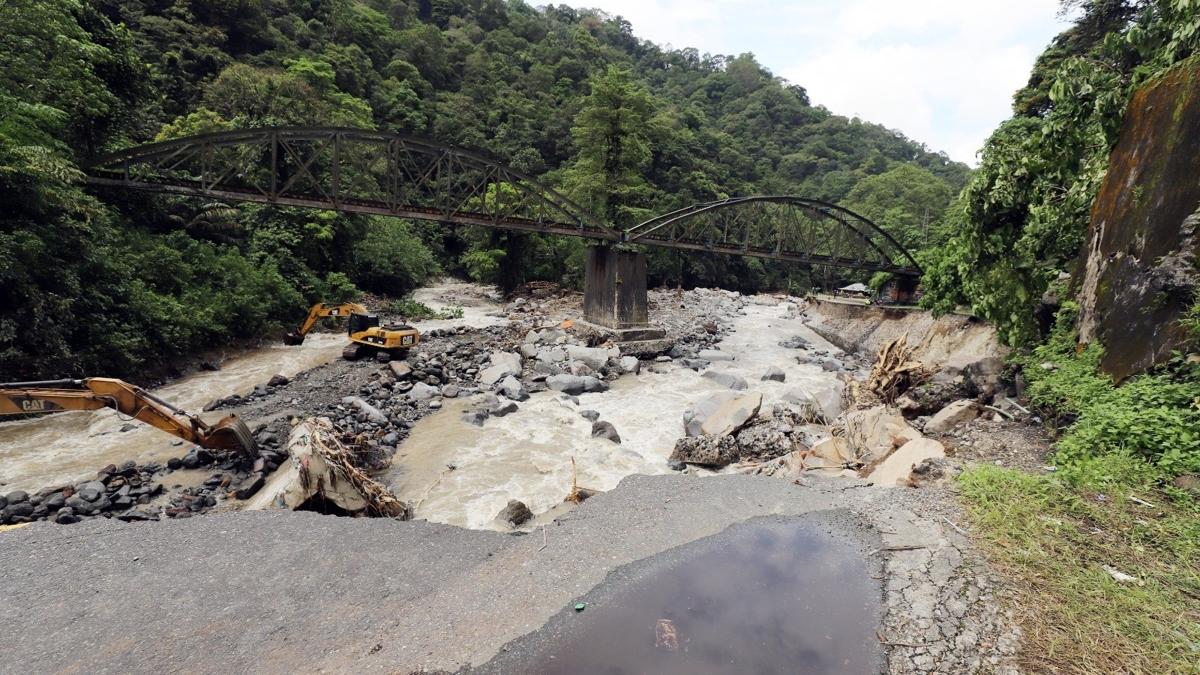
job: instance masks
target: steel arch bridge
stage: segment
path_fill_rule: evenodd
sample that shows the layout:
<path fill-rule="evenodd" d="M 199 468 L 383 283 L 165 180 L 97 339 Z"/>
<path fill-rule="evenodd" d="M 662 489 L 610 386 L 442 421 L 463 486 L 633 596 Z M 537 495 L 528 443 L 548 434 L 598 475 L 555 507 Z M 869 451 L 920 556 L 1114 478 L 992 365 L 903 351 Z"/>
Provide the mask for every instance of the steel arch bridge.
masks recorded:
<path fill-rule="evenodd" d="M 399 134 L 360 129 L 327 127 L 279 127 L 217 132 L 136 146 L 85 163 L 88 184 L 207 198 L 313 208 L 581 237 L 604 242 L 638 244 L 916 276 L 921 272 L 914 258 L 887 232 L 869 220 L 839 206 L 796 196 L 742 197 L 692 205 L 621 231 L 604 223 L 571 199 L 485 154 Z"/>

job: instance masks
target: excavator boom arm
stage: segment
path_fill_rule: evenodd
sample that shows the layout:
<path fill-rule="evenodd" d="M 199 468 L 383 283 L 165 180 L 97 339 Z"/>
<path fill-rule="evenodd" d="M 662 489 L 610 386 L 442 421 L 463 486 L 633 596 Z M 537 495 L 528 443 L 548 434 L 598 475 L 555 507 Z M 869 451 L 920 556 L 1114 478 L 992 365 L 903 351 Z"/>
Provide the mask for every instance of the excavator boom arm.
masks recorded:
<path fill-rule="evenodd" d="M 311 307 L 308 315 L 298 331 L 286 335 L 285 342 L 289 344 L 301 344 L 306 335 L 321 318 L 333 316 L 342 317 L 357 313 L 366 314 L 367 310 L 363 305 L 356 303 L 343 303 L 339 304 L 317 303 Z"/>
<path fill-rule="evenodd" d="M 210 449 L 238 450 L 253 456 L 256 449 L 252 436 L 243 422 L 234 416 L 228 416 L 214 425 L 209 425 L 196 416 L 175 407 L 151 393 L 121 380 L 106 378 L 90 378 L 81 380 L 67 380 L 0 384 L 0 415 L 49 413 L 76 410 L 94 410 L 107 407 L 185 440 Z"/>

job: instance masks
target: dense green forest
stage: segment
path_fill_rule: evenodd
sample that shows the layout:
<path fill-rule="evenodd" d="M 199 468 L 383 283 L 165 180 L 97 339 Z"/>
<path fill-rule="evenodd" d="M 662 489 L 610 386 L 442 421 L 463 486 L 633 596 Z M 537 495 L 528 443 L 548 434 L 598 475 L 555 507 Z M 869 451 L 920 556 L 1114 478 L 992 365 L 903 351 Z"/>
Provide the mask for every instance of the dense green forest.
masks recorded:
<path fill-rule="evenodd" d="M 618 225 L 698 201 L 756 193 L 794 193 L 841 203 L 891 224 L 907 242 L 929 245 L 928 231 L 969 177 L 967 167 L 881 126 L 838 116 L 810 102 L 803 87 L 774 77 L 749 54 L 733 57 L 663 49 L 636 37 L 629 23 L 594 11 L 493 0 L 7 0 L 0 7 L 0 299 L 0 372 L 6 378 L 146 372 L 206 346 L 270 334 L 312 300 L 352 296 L 358 288 L 400 296 L 439 270 L 512 286 L 530 277 L 577 283 L 584 249 L 579 241 L 466 229 L 452 232 L 436 224 L 89 191 L 80 186 L 79 162 L 96 154 L 151 140 L 229 128 L 292 124 L 354 126 L 414 134 L 486 151 L 578 199 Z M 726 257 L 657 253 L 651 256 L 651 283 L 716 284 L 751 290 L 782 284 L 805 271 Z"/>

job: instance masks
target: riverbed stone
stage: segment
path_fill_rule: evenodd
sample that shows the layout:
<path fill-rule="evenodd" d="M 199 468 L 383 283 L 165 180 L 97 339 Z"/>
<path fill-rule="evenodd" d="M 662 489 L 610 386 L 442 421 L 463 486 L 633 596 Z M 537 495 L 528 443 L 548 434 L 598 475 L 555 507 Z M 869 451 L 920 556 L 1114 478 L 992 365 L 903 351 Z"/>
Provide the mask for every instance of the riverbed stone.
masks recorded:
<path fill-rule="evenodd" d="M 467 423 L 475 426 L 482 427 L 489 416 L 488 410 L 472 410 L 463 413 L 462 420 Z"/>
<path fill-rule="evenodd" d="M 715 349 L 705 349 L 697 352 L 696 357 L 705 360 L 712 362 L 719 361 L 735 361 L 735 355 Z"/>
<path fill-rule="evenodd" d="M 349 396 L 342 399 L 342 403 L 353 407 L 359 411 L 366 414 L 368 420 L 373 423 L 383 425 L 388 423 L 388 419 L 378 408 L 359 397 L 355 396 Z M 420 386 L 426 386 L 422 384 Z"/>
<path fill-rule="evenodd" d="M 608 350 L 600 348 L 594 348 L 572 345 L 566 346 L 566 353 L 571 360 L 581 362 L 585 364 L 594 371 L 597 371 L 604 367 L 610 357 L 615 355 Z"/>
<path fill-rule="evenodd" d="M 562 392 L 567 394 L 576 395 L 583 393 L 585 389 L 585 384 L 582 377 L 568 374 L 556 374 L 548 376 L 545 383 L 549 389 Z"/>
<path fill-rule="evenodd" d="M 483 384 L 492 385 L 510 375 L 519 375 L 521 371 L 521 357 L 519 353 L 495 351 L 491 354 L 490 361 L 492 365 L 479 373 L 479 381 Z"/>
<path fill-rule="evenodd" d="M 516 403 L 510 400 L 503 400 L 489 410 L 489 414 L 493 417 L 503 417 L 517 411 L 519 407 Z"/>
<path fill-rule="evenodd" d="M 506 397 L 514 401 L 524 401 L 529 398 L 529 394 L 522 382 L 516 378 L 510 375 L 502 380 L 496 390 L 501 393 Z"/>
<path fill-rule="evenodd" d="M 762 381 L 767 381 L 784 382 L 786 378 L 785 372 L 781 368 L 774 366 L 770 366 L 766 371 L 761 378 Z"/>
<path fill-rule="evenodd" d="M 396 360 L 389 362 L 388 366 L 394 377 L 398 380 L 407 379 L 413 372 L 412 366 L 406 361 Z"/>
<path fill-rule="evenodd" d="M 255 474 L 249 482 L 242 485 L 235 493 L 235 497 L 240 500 L 245 500 L 257 493 L 262 488 L 265 483 L 265 477 L 261 474 Z"/>
<path fill-rule="evenodd" d="M 728 372 L 711 370 L 704 373 L 702 377 L 709 379 L 722 385 L 734 390 L 743 390 L 747 389 L 748 385 L 745 379 L 741 377 Z"/>
<path fill-rule="evenodd" d="M 619 434 L 613 424 L 607 421 L 595 421 L 592 426 L 591 434 L 593 438 L 603 438 L 618 444 L 622 442 Z"/>
<path fill-rule="evenodd" d="M 811 347 L 811 343 L 805 338 L 799 335 L 795 335 L 778 342 L 778 345 L 785 348 L 798 349 L 806 349 Z"/>
<path fill-rule="evenodd" d="M 833 380 L 827 384 L 810 389 L 797 388 L 788 390 L 782 398 L 784 402 L 797 405 L 805 409 L 810 417 L 828 421 L 834 420 L 842 413 L 845 384 L 839 380 Z"/>
<path fill-rule="evenodd" d="M 414 400 L 419 401 L 428 401 L 440 395 L 440 390 L 435 386 L 427 384 L 423 382 L 417 382 L 409 392 L 409 396 Z"/>
<path fill-rule="evenodd" d="M 546 347 L 538 350 L 536 354 L 536 360 L 543 363 L 556 363 L 564 361 L 568 358 L 566 350 L 560 347 Z"/>
<path fill-rule="evenodd" d="M 572 395 L 576 395 L 587 392 L 599 392 L 607 390 L 608 385 L 594 376 L 579 376 L 566 374 L 550 375 L 546 380 L 546 384 L 549 389 Z"/>
<path fill-rule="evenodd" d="M 11 504 L 28 501 L 29 497 L 28 492 L 17 490 L 8 493 L 5 498 L 7 503 Z"/>
<path fill-rule="evenodd" d="M 620 365 L 622 372 L 634 374 L 638 374 L 640 372 L 641 362 L 636 356 L 624 356 L 620 358 Z"/>
<path fill-rule="evenodd" d="M 698 401 L 683 413 L 683 420 L 685 435 L 691 437 L 699 436 L 703 433 L 702 426 L 709 416 L 713 414 L 723 403 L 737 397 L 737 394 L 731 391 L 721 391 Z"/>
<path fill-rule="evenodd" d="M 507 524 L 511 527 L 518 527 L 532 518 L 533 514 L 526 504 L 518 500 L 510 500 L 506 506 L 497 514 L 497 520 Z"/>
<path fill-rule="evenodd" d="M 594 422 L 598 420 L 600 416 L 600 412 L 593 410 L 580 410 L 580 415 L 589 421 Z"/>

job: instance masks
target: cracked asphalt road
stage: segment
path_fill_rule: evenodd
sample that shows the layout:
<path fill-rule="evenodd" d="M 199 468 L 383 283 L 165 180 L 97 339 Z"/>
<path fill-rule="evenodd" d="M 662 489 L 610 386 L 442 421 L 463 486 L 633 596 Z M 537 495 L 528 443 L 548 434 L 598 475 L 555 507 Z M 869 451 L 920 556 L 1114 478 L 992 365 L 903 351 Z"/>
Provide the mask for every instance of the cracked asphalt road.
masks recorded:
<path fill-rule="evenodd" d="M 65 528 L 41 523 L 0 535 L 0 671 L 107 673 L 156 672 L 410 672 L 466 669 L 488 673 L 488 662 L 508 644 L 538 630 L 563 609 L 604 582 L 609 573 L 762 516 L 809 517 L 861 529 L 865 541 L 877 536 L 883 570 L 882 669 L 891 672 L 1005 671 L 1016 643 L 985 570 L 962 536 L 917 513 L 923 501 L 910 490 L 867 487 L 848 481 L 812 481 L 802 485 L 770 477 L 735 475 L 710 476 L 631 476 L 613 491 L 594 497 L 548 526 L 543 549 L 543 534 L 509 535 L 427 523 L 343 518 L 291 512 L 230 513 L 159 523 L 90 522 Z"/>

